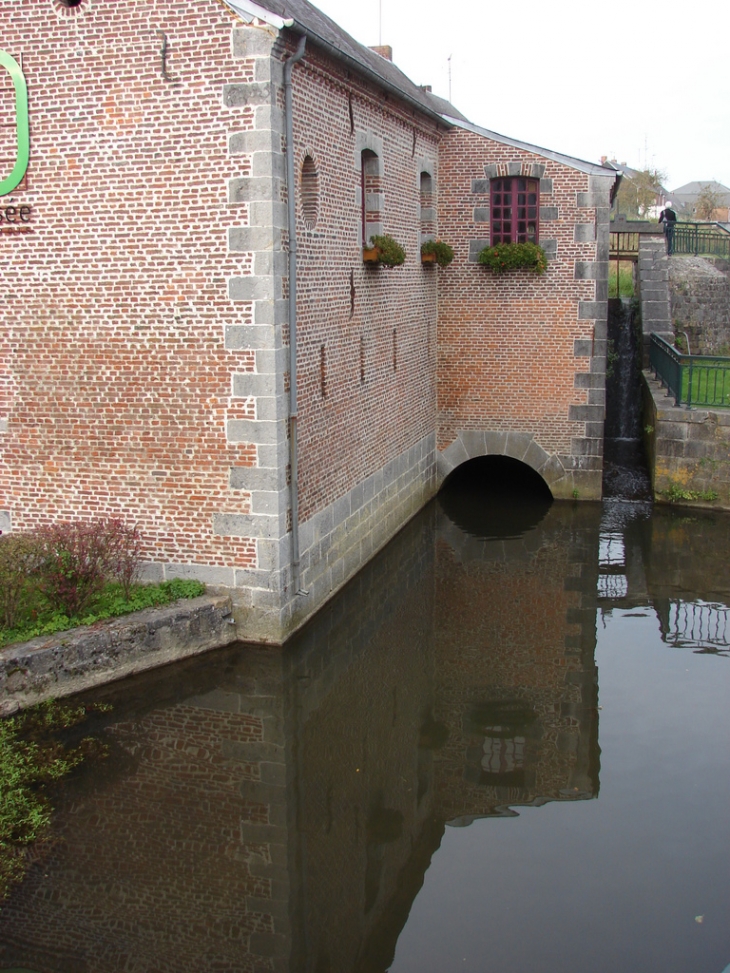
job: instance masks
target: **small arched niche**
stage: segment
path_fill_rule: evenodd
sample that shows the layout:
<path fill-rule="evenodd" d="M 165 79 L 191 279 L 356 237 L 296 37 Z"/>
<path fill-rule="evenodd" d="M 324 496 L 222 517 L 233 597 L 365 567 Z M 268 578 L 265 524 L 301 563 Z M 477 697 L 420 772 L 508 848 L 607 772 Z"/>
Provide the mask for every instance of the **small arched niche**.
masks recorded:
<path fill-rule="evenodd" d="M 301 169 L 300 188 L 300 199 L 302 214 L 307 229 L 314 229 L 317 223 L 319 202 L 319 178 L 315 162 L 312 156 L 308 154 L 304 158 Z"/>

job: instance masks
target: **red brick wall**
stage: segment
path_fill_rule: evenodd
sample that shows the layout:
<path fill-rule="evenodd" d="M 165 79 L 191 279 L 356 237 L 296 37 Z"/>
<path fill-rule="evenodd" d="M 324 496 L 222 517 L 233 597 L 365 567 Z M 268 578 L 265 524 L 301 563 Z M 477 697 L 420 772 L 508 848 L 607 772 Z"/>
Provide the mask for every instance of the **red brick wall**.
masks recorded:
<path fill-rule="evenodd" d="M 595 209 L 577 208 L 577 193 L 588 191 L 588 175 L 541 156 L 456 128 L 442 142 L 440 160 L 439 233 L 456 251 L 456 260 L 441 278 L 439 313 L 439 448 L 443 450 L 454 440 L 458 429 L 510 430 L 531 433 L 547 453 L 571 453 L 571 437 L 584 435 L 584 424 L 567 419 L 569 406 L 587 403 L 587 391 L 574 387 L 574 373 L 589 370 L 589 358 L 575 358 L 573 340 L 593 337 L 592 322 L 578 319 L 578 301 L 594 301 L 595 283 L 591 280 L 574 280 L 575 262 L 595 260 L 596 243 L 574 243 L 574 223 L 594 223 Z M 474 222 L 474 207 L 489 207 L 488 196 L 472 193 L 472 179 L 485 179 L 484 165 L 519 161 L 545 165 L 544 178 L 553 180 L 553 194 L 541 193 L 541 205 L 559 208 L 558 220 L 540 223 L 540 240 L 557 240 L 557 258 L 551 259 L 546 275 L 540 278 L 527 271 L 514 271 L 501 277 L 469 260 L 469 241 L 489 237 L 489 224 Z"/>
<path fill-rule="evenodd" d="M 435 384 L 435 340 L 438 274 L 420 264 L 420 156 L 436 160 L 442 129 L 433 122 L 415 117 L 375 88 L 346 77 L 343 68 L 309 45 L 305 57 L 294 73 L 294 137 L 297 184 L 305 154 L 314 158 L 319 175 L 320 198 L 317 224 L 307 230 L 298 199 L 298 350 L 300 386 L 301 512 L 304 521 L 434 430 L 436 411 Z M 382 139 L 382 228 L 406 249 L 406 264 L 396 268 L 364 266 L 360 246 L 359 162 L 358 133 L 370 132 Z M 323 345 L 325 362 L 325 397 L 321 387 Z"/>
<path fill-rule="evenodd" d="M 0 507 L 11 511 L 14 528 L 25 529 L 56 517 L 122 515 L 140 523 L 149 557 L 162 561 L 249 565 L 256 557 L 250 539 L 215 536 L 210 529 L 212 512 L 247 512 L 248 496 L 228 490 L 229 467 L 255 464 L 256 448 L 226 443 L 225 419 L 248 416 L 251 403 L 231 400 L 231 373 L 253 368 L 253 354 L 224 350 L 224 325 L 245 321 L 248 308 L 227 299 L 227 277 L 245 271 L 246 256 L 228 254 L 227 228 L 240 223 L 245 207 L 227 204 L 227 178 L 246 174 L 244 159 L 228 157 L 227 136 L 252 124 L 250 107 L 224 108 L 223 83 L 250 80 L 250 62 L 232 58 L 230 29 L 235 19 L 217 0 L 200 0 L 192 14 L 188 4 L 143 0 L 90 0 L 70 11 L 43 0 L 23 4 L 0 0 L 3 49 L 22 61 L 30 92 L 31 158 L 26 188 L 11 194 L 18 203 L 32 206 L 32 234 L 0 236 L 5 296 L 0 333 L 0 419 L 7 418 L 7 433 L 0 432 Z M 167 69 L 175 85 L 161 76 L 159 28 L 168 35 Z"/>

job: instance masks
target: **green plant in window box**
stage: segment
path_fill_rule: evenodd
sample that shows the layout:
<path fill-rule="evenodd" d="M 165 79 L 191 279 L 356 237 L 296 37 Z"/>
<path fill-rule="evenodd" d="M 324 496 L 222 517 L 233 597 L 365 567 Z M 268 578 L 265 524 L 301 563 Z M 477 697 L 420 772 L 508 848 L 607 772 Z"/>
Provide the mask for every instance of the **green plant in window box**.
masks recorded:
<path fill-rule="evenodd" d="M 363 248 L 363 262 L 382 264 L 392 267 L 402 265 L 406 257 L 405 251 L 390 235 L 376 235 L 371 238 L 369 244 Z"/>
<path fill-rule="evenodd" d="M 436 262 L 440 267 L 444 268 L 448 266 L 454 258 L 454 251 L 452 247 L 440 240 L 428 240 L 421 244 L 421 258 L 423 263 Z"/>
<path fill-rule="evenodd" d="M 543 249 L 537 244 L 527 242 L 525 243 L 502 243 L 482 249 L 477 257 L 479 263 L 490 268 L 498 273 L 503 273 L 510 270 L 523 268 L 531 270 L 538 275 L 544 274 L 547 269 L 547 258 Z"/>

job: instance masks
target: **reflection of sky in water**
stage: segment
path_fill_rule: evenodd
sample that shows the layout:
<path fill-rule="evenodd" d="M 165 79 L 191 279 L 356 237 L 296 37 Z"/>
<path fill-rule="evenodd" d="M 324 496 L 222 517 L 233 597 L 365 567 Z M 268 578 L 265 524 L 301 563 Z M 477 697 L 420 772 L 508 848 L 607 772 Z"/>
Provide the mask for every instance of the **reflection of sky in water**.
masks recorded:
<path fill-rule="evenodd" d="M 518 817 L 474 821 L 468 828 L 447 828 L 397 945 L 391 973 L 652 973 L 722 973 L 730 960 L 730 818 L 727 814 L 730 776 L 730 668 L 714 657 L 666 650 L 654 612 L 612 610 L 599 628 L 596 654 L 600 680 L 601 793 L 596 800 L 519 809 Z"/>

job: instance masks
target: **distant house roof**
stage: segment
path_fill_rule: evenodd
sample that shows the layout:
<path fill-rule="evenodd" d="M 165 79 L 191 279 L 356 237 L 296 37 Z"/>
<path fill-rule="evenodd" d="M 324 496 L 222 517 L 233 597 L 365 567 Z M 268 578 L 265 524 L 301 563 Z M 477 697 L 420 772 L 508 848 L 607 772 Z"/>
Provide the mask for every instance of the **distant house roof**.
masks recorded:
<path fill-rule="evenodd" d="M 450 124 L 445 116 L 450 112 L 453 117 L 464 118 L 461 114 L 447 102 L 415 84 L 391 61 L 355 40 L 335 22 L 306 0 L 261 0 L 255 3 L 250 0 L 222 0 L 230 9 L 248 22 L 255 17 L 266 20 L 279 29 L 288 28 L 305 35 L 307 39 L 364 76 L 376 82 L 445 126 Z"/>
<path fill-rule="evenodd" d="M 730 188 L 727 187 L 714 180 L 708 180 L 704 181 L 692 181 L 672 191 L 672 197 L 679 202 L 692 204 L 696 203 L 699 196 L 703 190 L 707 187 L 713 192 L 718 194 L 720 201 L 723 206 L 730 204 Z"/>
<path fill-rule="evenodd" d="M 614 165 L 596 163 L 585 161 L 551 150 L 493 132 L 465 120 L 453 118 L 448 119 L 456 126 L 497 142 L 533 153 L 579 171 L 593 175 L 617 175 L 619 171 Z"/>

